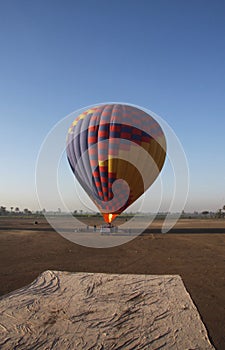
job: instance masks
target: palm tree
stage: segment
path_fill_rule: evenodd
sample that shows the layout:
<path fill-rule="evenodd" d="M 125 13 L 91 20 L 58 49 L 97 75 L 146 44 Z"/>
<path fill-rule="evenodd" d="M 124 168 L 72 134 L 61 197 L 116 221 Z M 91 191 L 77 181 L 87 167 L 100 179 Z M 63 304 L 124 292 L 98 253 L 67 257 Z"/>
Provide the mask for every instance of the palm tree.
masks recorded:
<path fill-rule="evenodd" d="M 219 218 L 223 217 L 222 216 L 222 209 L 218 209 L 217 214 L 216 212 L 216 217 Z"/>
<path fill-rule="evenodd" d="M 16 207 L 15 210 L 16 213 L 19 213 L 19 207 Z"/>
<path fill-rule="evenodd" d="M 6 207 L 2 206 L 0 208 L 0 212 L 1 214 L 5 214 L 6 212 Z"/>
<path fill-rule="evenodd" d="M 31 211 L 28 209 L 26 208 L 22 211 L 24 211 L 24 214 L 31 214 Z"/>

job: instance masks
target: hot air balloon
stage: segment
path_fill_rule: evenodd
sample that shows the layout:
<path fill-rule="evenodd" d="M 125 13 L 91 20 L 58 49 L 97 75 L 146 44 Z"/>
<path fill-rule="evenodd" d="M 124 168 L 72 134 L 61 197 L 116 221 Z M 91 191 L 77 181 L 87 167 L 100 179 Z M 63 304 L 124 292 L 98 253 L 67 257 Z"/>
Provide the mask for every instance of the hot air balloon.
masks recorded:
<path fill-rule="evenodd" d="M 121 104 L 107 104 L 91 108 L 80 114 L 73 122 L 68 131 L 66 151 L 68 160 L 71 168 L 76 178 L 87 193 L 99 209 L 107 223 L 111 223 L 119 213 L 120 214 L 139 198 L 153 183 L 162 169 L 166 155 L 166 141 L 165 136 L 158 122 L 151 116 L 145 112 L 135 107 Z"/>

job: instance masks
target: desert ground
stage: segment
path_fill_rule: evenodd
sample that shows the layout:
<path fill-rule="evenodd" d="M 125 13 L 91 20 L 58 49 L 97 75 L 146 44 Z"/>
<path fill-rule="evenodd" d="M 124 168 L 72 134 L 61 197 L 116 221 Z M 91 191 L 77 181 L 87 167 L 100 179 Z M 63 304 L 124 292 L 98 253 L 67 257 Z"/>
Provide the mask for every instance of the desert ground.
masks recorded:
<path fill-rule="evenodd" d="M 113 248 L 97 249 L 80 246 L 65 239 L 55 232 L 44 219 L 37 219 L 38 224 L 34 224 L 34 218 L 0 218 L 0 294 L 3 295 L 30 283 L 41 273 L 46 270 L 51 270 L 77 272 L 103 272 L 108 273 L 135 274 L 167 275 L 176 274 L 180 275 L 198 310 L 207 329 L 212 344 L 218 349 L 225 349 L 225 220 L 205 219 L 190 219 L 180 220 L 170 233 L 158 234 L 162 221 L 155 221 L 147 232 L 125 244 Z M 83 220 L 87 225 L 102 224 L 97 219 L 88 218 Z"/>

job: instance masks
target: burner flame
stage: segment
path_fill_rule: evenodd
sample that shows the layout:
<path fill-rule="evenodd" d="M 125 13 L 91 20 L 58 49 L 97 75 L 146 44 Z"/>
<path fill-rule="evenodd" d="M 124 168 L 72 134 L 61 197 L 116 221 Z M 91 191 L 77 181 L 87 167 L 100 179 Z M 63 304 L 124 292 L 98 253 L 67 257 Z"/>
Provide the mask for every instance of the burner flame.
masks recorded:
<path fill-rule="evenodd" d="M 109 223 L 111 223 L 113 219 L 113 214 L 108 214 L 108 219 Z"/>

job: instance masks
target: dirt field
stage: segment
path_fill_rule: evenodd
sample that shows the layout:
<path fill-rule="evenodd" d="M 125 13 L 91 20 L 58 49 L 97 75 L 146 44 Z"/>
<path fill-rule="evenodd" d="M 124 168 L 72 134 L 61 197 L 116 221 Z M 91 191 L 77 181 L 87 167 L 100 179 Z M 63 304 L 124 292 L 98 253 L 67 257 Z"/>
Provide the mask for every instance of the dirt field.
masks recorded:
<path fill-rule="evenodd" d="M 119 247 L 104 249 L 97 249 L 82 247 L 68 241 L 50 229 L 49 225 L 44 221 L 39 220 L 38 225 L 34 225 L 34 219 L 19 219 L 12 220 L 0 218 L 0 294 L 2 295 L 30 283 L 42 272 L 49 269 L 76 272 L 99 272 L 122 273 L 155 274 L 179 274 L 197 307 L 208 330 L 211 341 L 217 349 L 225 350 L 225 233 L 215 233 L 225 227 L 225 221 L 221 220 L 182 220 L 178 223 L 176 228 L 181 230 L 182 234 L 177 233 L 161 234 L 148 234 L 138 237 L 130 242 Z M 160 226 L 160 222 L 155 222 L 153 229 Z M 204 228 L 208 234 L 201 233 Z M 186 227 L 189 233 L 183 233 Z"/>

